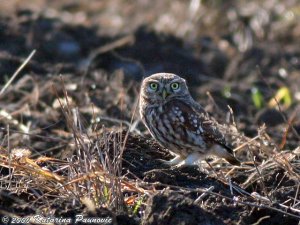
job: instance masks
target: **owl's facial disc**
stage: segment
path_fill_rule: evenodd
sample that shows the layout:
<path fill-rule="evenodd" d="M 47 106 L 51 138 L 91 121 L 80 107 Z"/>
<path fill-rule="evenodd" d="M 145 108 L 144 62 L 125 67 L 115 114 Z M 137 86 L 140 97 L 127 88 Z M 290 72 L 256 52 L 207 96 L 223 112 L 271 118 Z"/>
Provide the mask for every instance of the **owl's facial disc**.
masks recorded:
<path fill-rule="evenodd" d="M 142 85 L 144 88 L 142 94 L 143 97 L 154 104 L 155 103 L 163 104 L 172 99 L 184 96 L 189 95 L 189 93 L 186 85 L 185 80 L 176 75 L 172 74 L 166 74 L 168 73 L 164 74 L 155 74 L 149 77 L 144 80 L 144 84 Z"/>

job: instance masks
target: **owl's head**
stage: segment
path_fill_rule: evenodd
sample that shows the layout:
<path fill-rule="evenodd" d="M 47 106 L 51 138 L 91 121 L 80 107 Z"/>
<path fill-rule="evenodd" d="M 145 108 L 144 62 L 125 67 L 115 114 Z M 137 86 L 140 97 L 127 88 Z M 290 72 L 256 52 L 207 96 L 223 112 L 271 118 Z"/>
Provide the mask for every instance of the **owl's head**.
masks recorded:
<path fill-rule="evenodd" d="M 141 96 L 142 100 L 147 101 L 153 103 L 160 103 L 158 104 L 164 103 L 172 99 L 177 98 L 189 96 L 189 92 L 185 80 L 177 75 L 169 73 L 158 73 L 150 76 L 144 79 L 142 84 L 141 91 Z"/>

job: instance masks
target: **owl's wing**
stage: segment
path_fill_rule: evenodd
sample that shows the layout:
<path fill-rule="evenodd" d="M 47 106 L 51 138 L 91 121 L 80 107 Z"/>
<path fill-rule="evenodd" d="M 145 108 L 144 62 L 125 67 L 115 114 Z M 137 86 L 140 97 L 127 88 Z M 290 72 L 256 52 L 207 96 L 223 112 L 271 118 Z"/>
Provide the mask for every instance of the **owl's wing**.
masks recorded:
<path fill-rule="evenodd" d="M 207 114 L 200 113 L 199 115 L 198 113 L 201 122 L 201 126 L 203 131 L 202 135 L 206 141 L 206 142 L 214 144 L 218 144 L 226 148 L 227 150 L 230 149 L 232 154 L 232 150 L 227 146 L 226 141 L 224 136 L 219 130 L 215 121 L 206 113 Z"/>
<path fill-rule="evenodd" d="M 212 153 L 220 157 L 224 158 L 230 163 L 233 165 L 237 165 L 237 166 L 241 165 L 240 161 L 235 158 L 233 152 L 232 148 L 228 147 L 224 135 L 218 130 L 217 126 L 217 122 L 210 117 L 207 112 L 203 109 L 201 105 L 194 101 L 191 101 L 193 105 L 191 106 L 197 113 L 201 122 L 201 125 L 203 130 L 202 137 L 203 137 L 205 141 L 210 142 L 214 144 L 216 144 L 222 148 L 216 148 L 212 149 Z"/>
<path fill-rule="evenodd" d="M 233 154 L 233 150 L 227 145 L 224 135 L 218 130 L 217 124 L 200 105 L 193 101 L 179 100 L 178 99 L 173 101 L 166 105 L 166 109 L 165 113 L 169 115 L 173 118 L 170 123 L 175 131 L 186 134 L 183 138 L 191 137 L 189 140 L 190 144 L 196 146 L 202 146 L 202 148 L 206 148 L 210 149 L 210 153 L 226 159 L 230 163 L 234 165 L 240 165 L 240 162 L 235 158 Z M 211 150 L 210 147 L 214 147 Z"/>
<path fill-rule="evenodd" d="M 206 143 L 211 145 L 216 144 L 220 145 L 225 148 L 228 152 L 232 153 L 233 152 L 231 148 L 227 146 L 225 138 L 223 134 L 219 130 L 216 123 L 202 107 L 202 106 L 194 101 L 176 101 L 174 103 L 175 107 L 181 109 L 183 118 L 184 118 L 184 122 L 181 122 L 186 129 L 198 134 L 203 138 Z"/>

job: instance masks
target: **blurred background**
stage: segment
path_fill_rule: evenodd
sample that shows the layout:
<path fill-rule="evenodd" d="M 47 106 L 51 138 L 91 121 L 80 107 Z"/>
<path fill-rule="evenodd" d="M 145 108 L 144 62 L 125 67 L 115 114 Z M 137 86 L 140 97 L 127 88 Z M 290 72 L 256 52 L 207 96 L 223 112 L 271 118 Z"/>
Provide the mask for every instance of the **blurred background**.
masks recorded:
<path fill-rule="evenodd" d="M 54 100 L 50 98 L 48 81 L 55 81 L 58 74 L 63 74 L 67 83 L 76 84 L 71 91 L 75 102 L 85 109 L 87 104 L 94 103 L 100 115 L 109 115 L 117 119 L 131 120 L 133 104 L 137 99 L 141 78 L 157 72 L 172 72 L 180 75 L 187 79 L 193 96 L 205 105 L 207 110 L 224 122 L 228 122 L 224 115 L 229 112 L 228 105 L 232 108 L 240 129 L 247 135 L 254 136 L 257 132 L 257 127 L 265 123 L 273 137 L 280 139 L 289 120 L 293 121 L 293 129 L 290 146 L 297 146 L 300 128 L 299 107 L 300 93 L 300 3 L 296 0 L 237 1 L 205 0 L 176 1 L 146 0 L 77 1 L 66 0 L 62 1 L 40 0 L 12 0 L 0 2 L 0 82 L 4 83 L 34 48 L 38 51 L 18 77 L 17 81 L 26 75 L 32 78 L 40 90 L 38 99 L 45 101 L 46 105 L 51 105 Z M 19 101 L 21 97 L 17 94 L 1 98 L 10 102 Z M 26 79 L 19 87 L 25 84 L 29 85 L 25 90 L 30 92 L 35 88 Z M 32 103 L 36 109 L 43 110 L 44 106 L 37 102 Z"/>

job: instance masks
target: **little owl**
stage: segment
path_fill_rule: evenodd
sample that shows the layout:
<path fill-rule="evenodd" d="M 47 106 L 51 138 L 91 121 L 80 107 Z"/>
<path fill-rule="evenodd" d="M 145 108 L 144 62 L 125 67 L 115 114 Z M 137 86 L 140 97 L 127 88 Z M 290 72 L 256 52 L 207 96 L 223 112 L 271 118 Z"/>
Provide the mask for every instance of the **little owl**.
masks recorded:
<path fill-rule="evenodd" d="M 215 123 L 201 105 L 194 101 L 189 92 L 186 83 L 184 79 L 174 74 L 168 73 L 156 73 L 144 79 L 142 85 L 140 95 L 140 113 L 142 120 L 155 140 L 157 140 L 162 147 L 166 148 L 177 156 L 169 161 L 165 161 L 168 165 L 175 166 L 187 166 L 194 165 L 200 160 L 204 158 L 208 155 L 214 155 L 225 159 L 230 163 L 234 165 L 240 165 L 240 163 L 233 155 L 232 149 L 227 145 L 223 134 L 218 129 Z"/>

